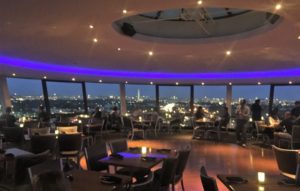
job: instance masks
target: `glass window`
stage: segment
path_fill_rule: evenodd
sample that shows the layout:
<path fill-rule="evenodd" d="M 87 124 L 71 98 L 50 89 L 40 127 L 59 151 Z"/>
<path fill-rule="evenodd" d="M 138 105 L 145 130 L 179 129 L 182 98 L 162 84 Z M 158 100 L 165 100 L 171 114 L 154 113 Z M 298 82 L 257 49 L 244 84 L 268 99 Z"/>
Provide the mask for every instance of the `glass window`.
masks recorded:
<path fill-rule="evenodd" d="M 235 111 L 238 104 L 241 99 L 246 99 L 249 106 L 249 107 L 254 103 L 256 99 L 260 99 L 260 104 L 262 108 L 262 116 L 266 117 L 268 114 L 269 95 L 270 87 L 269 85 L 249 85 L 241 86 L 243 85 L 239 86 L 233 86 L 232 93 L 233 100 L 232 101 L 232 113 L 234 116 L 234 111 Z"/>
<path fill-rule="evenodd" d="M 83 98 L 82 87 L 81 83 L 63 82 L 53 82 L 49 81 L 51 82 L 47 82 L 47 86 L 50 105 L 51 113 L 79 113 L 84 112 L 84 107 Z"/>
<path fill-rule="evenodd" d="M 144 111 L 142 112 L 147 112 L 154 111 L 155 109 L 156 104 L 155 99 L 155 86 L 151 85 L 126 85 L 126 99 L 127 111 L 131 113 L 132 112 L 139 109 L 140 110 Z"/>
<path fill-rule="evenodd" d="M 288 85 L 290 86 L 275 86 L 274 95 L 274 103 L 273 108 L 276 107 L 279 109 L 279 116 L 283 117 L 284 112 L 289 111 L 291 111 L 295 105 L 295 101 L 300 101 L 300 86 L 292 85 Z"/>
<path fill-rule="evenodd" d="M 89 112 L 93 112 L 95 108 L 95 107 L 99 106 L 103 112 L 110 112 L 112 107 L 116 105 L 119 109 L 120 107 L 120 88 L 119 84 L 115 84 L 95 83 L 86 83 L 86 87 L 88 99 L 88 104 Z"/>
<path fill-rule="evenodd" d="M 11 98 L 13 109 L 15 116 L 20 117 L 36 117 L 37 115 L 39 105 L 44 104 L 43 94 L 41 80 L 24 79 L 18 78 L 7 78 L 7 80 L 9 91 Z"/>
<path fill-rule="evenodd" d="M 198 107 L 196 106 L 201 106 L 208 110 L 211 113 L 218 113 L 223 110 L 222 109 L 222 108 L 225 103 L 226 97 L 226 87 L 224 86 L 194 86 L 195 95 L 194 96 L 195 109 Z"/>

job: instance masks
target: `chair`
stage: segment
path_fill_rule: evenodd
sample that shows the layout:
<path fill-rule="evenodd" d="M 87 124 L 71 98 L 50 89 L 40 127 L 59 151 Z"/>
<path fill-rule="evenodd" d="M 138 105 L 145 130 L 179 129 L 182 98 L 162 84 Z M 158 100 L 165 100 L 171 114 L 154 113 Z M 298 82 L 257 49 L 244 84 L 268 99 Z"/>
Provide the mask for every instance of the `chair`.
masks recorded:
<path fill-rule="evenodd" d="M 202 166 L 200 170 L 200 176 L 202 184 L 204 191 L 218 191 L 218 189 L 216 181 L 213 177 L 208 176 L 207 172 L 204 166 Z"/>
<path fill-rule="evenodd" d="M 33 136 L 34 135 L 45 135 L 50 134 L 50 128 L 28 128 L 28 133 L 29 137 Z"/>
<path fill-rule="evenodd" d="M 136 133 L 142 133 L 143 140 L 145 137 L 145 131 L 142 129 L 134 128 L 134 126 L 131 118 L 127 117 L 122 117 L 121 120 L 123 124 L 124 129 L 125 128 L 128 128 L 130 130 L 128 136 L 129 138 L 131 135 L 131 139 L 132 141 Z"/>
<path fill-rule="evenodd" d="M 28 168 L 28 172 L 31 183 L 35 182 L 34 181 L 34 178 L 39 175 L 46 172 L 51 171 L 59 171 L 63 172 L 63 166 L 61 158 L 60 160 L 48 160 L 42 163 L 32 166 Z"/>
<path fill-rule="evenodd" d="M 155 171 L 154 174 L 154 189 L 152 190 L 161 191 L 168 191 L 169 189 L 170 181 L 171 183 L 174 179 L 175 174 L 176 172 L 176 168 L 178 161 L 178 159 L 176 158 L 166 158 L 165 160 L 164 158 L 163 164 L 161 169 Z"/>
<path fill-rule="evenodd" d="M 15 143 L 17 144 L 21 144 L 24 140 L 24 133 L 22 128 L 16 127 L 4 127 L 6 128 L 2 128 L 2 133 L 4 134 L 5 142 Z"/>
<path fill-rule="evenodd" d="M 57 129 L 60 135 L 61 134 L 71 134 L 78 133 L 78 126 L 58 126 Z"/>
<path fill-rule="evenodd" d="M 279 138 L 279 147 L 281 147 L 281 142 L 287 142 L 289 145 L 290 143 L 291 149 L 296 149 L 294 148 L 295 144 L 300 143 L 300 126 L 294 125 L 292 128 L 292 134 L 291 136 L 287 136 L 283 138 Z"/>
<path fill-rule="evenodd" d="M 288 179 L 283 181 L 283 183 L 290 184 L 289 181 L 290 179 L 295 185 L 296 183 L 299 184 L 300 182 L 300 157 L 299 150 L 292 150 L 282 149 L 272 145 L 273 152 L 274 152 L 278 167 L 282 175 Z"/>
<path fill-rule="evenodd" d="M 135 183 L 131 184 L 130 189 L 130 191 L 153 191 L 153 185 L 154 177 L 154 173 L 152 172 L 150 172 L 147 177 L 143 182 Z"/>
<path fill-rule="evenodd" d="M 184 187 L 183 177 L 183 173 L 185 169 L 187 163 L 191 150 L 180 150 L 178 154 L 178 163 L 176 169 L 175 175 L 173 180 L 172 183 L 172 191 L 176 190 L 175 189 L 175 184 L 178 184 L 176 183 L 181 182 L 181 186 L 183 191 L 185 190 Z"/>
<path fill-rule="evenodd" d="M 86 159 L 88 170 L 95 171 L 100 171 L 105 170 L 109 171 L 108 165 L 102 164 L 98 162 L 99 160 L 108 156 L 105 142 L 100 142 L 93 145 L 94 146 L 86 147 L 84 149 L 84 154 Z"/>
<path fill-rule="evenodd" d="M 108 144 L 111 151 L 111 153 L 116 153 L 123 152 L 128 150 L 128 146 L 127 141 L 126 139 L 120 139 L 122 140 L 117 140 L 109 142 L 109 144 Z"/>
<path fill-rule="evenodd" d="M 72 157 L 77 159 L 77 164 L 79 168 L 80 154 L 82 142 L 82 135 L 81 133 L 77 133 L 75 134 L 61 134 L 58 136 L 59 154 L 62 157 L 67 158 L 67 162 L 69 158 Z"/>
<path fill-rule="evenodd" d="M 261 125 L 265 123 L 264 121 L 255 121 L 254 124 L 255 124 L 256 132 L 256 141 L 260 140 L 258 139 L 260 138 L 264 141 L 263 127 L 262 129 Z"/>
<path fill-rule="evenodd" d="M 54 135 L 35 135 L 30 138 L 31 145 L 31 151 L 34 153 L 39 153 L 48 150 L 53 154 L 55 153 L 56 143 L 56 136 Z"/>
<path fill-rule="evenodd" d="M 14 191 L 14 189 L 4 184 L 0 184 L 0 190 L 3 191 Z"/>
<path fill-rule="evenodd" d="M 24 127 L 25 129 L 38 128 L 39 126 L 39 122 L 37 121 L 25 121 L 24 123 Z"/>

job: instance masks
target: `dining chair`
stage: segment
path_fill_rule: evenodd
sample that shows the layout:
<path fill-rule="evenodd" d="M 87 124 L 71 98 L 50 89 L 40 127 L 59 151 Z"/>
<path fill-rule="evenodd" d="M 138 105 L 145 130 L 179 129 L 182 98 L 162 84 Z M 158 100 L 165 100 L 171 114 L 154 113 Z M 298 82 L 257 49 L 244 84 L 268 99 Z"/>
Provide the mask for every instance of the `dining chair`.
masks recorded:
<path fill-rule="evenodd" d="M 176 158 L 165 158 L 163 162 L 162 168 L 155 171 L 154 174 L 154 189 L 152 190 L 163 191 L 168 191 L 169 189 L 170 184 L 174 179 L 175 174 L 176 172 L 176 168 L 178 161 L 178 159 Z"/>
<path fill-rule="evenodd" d="M 285 142 L 289 144 L 291 149 L 295 149 L 295 145 L 298 144 L 300 144 L 300 126 L 296 125 L 293 125 L 292 130 L 292 132 L 291 136 L 286 136 L 283 138 L 284 137 L 279 138 L 279 147 L 281 147 L 281 143 L 284 142 Z M 297 147 L 300 148 L 300 146 Z"/>
<path fill-rule="evenodd" d="M 57 126 L 57 131 L 58 129 L 59 134 L 69 134 L 78 133 L 78 126 Z"/>
<path fill-rule="evenodd" d="M 175 189 L 175 185 L 180 182 L 183 191 L 185 190 L 184 187 L 183 177 L 183 173 L 186 167 L 187 163 L 191 150 L 190 149 L 188 150 L 180 150 L 178 153 L 178 163 L 176 169 L 175 175 L 173 181 L 171 182 L 172 186 L 172 191 L 176 190 Z"/>
<path fill-rule="evenodd" d="M 111 153 L 116 153 L 123 152 L 128 150 L 128 146 L 127 141 L 126 139 L 118 139 L 120 140 L 115 140 L 111 141 L 108 143 Z"/>
<path fill-rule="evenodd" d="M 200 170 L 200 176 L 202 184 L 204 191 L 218 191 L 218 189 L 216 181 L 213 177 L 208 176 L 207 172 L 204 166 L 202 166 Z"/>
<path fill-rule="evenodd" d="M 84 154 L 86 159 L 87 165 L 87 169 L 93 171 L 100 171 L 104 170 L 109 171 L 109 166 L 105 164 L 100 163 L 99 160 L 108 156 L 108 154 L 106 148 L 106 143 L 104 142 L 99 142 L 89 147 L 85 147 L 84 150 Z"/>
<path fill-rule="evenodd" d="M 50 134 L 50 128 L 30 128 L 29 127 L 28 132 L 29 137 L 36 135 L 43 135 Z"/>
<path fill-rule="evenodd" d="M 265 123 L 264 121 L 255 121 L 254 124 L 255 124 L 256 132 L 256 141 L 260 140 L 258 139 L 260 138 L 264 141 L 263 127 L 262 129 L 261 125 Z"/>
<path fill-rule="evenodd" d="M 78 168 L 79 167 L 80 157 L 81 148 L 82 144 L 82 134 L 80 133 L 75 133 L 71 134 L 61 134 L 58 136 L 58 140 L 59 152 L 60 157 L 68 159 L 67 160 L 67 162 L 69 162 L 69 158 L 76 158 L 77 164 Z"/>
<path fill-rule="evenodd" d="M 49 150 L 51 154 L 52 153 L 53 157 L 55 155 L 57 139 L 56 141 L 56 135 L 33 135 L 30 140 L 31 148 L 31 152 L 35 153 L 39 153 Z"/>
<path fill-rule="evenodd" d="M 5 143 L 10 143 L 20 145 L 23 143 L 24 139 L 24 130 L 22 128 L 16 127 L 4 127 L 3 129 L 2 127 L 2 132 L 4 136 Z"/>
<path fill-rule="evenodd" d="M 137 133 L 141 133 L 144 140 L 145 136 L 145 130 L 143 129 L 136 128 L 134 127 L 132 119 L 128 117 L 123 116 L 121 119 L 124 127 L 125 128 L 129 129 L 129 132 L 128 137 L 132 137 L 131 138 L 132 141 Z"/>
<path fill-rule="evenodd" d="M 33 183 L 35 178 L 36 177 L 46 172 L 53 171 L 59 171 L 63 172 L 63 166 L 62 159 L 58 159 L 60 160 L 48 160 L 36 165 L 32 166 L 28 168 L 28 172 L 31 183 Z"/>
<path fill-rule="evenodd" d="M 154 172 L 150 172 L 147 177 L 143 182 L 139 182 L 131 184 L 131 185 L 129 190 L 132 191 L 153 191 Z"/>
<path fill-rule="evenodd" d="M 285 180 L 283 180 L 282 183 L 287 184 L 299 184 L 300 182 L 300 157 L 299 150 L 292 150 L 284 149 L 277 147 L 274 145 L 272 145 L 273 152 L 274 152 L 277 164 L 281 174 L 287 179 Z"/>

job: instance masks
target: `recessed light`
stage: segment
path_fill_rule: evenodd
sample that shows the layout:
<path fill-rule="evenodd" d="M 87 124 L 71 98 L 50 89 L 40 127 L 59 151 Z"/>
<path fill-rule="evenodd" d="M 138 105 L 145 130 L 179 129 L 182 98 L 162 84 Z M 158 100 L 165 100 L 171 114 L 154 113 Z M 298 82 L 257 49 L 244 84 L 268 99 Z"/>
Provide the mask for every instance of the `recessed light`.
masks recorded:
<path fill-rule="evenodd" d="M 99 80 L 99 83 L 102 83 L 102 80 Z"/>
<path fill-rule="evenodd" d="M 122 14 L 127 14 L 127 10 L 125 9 L 124 8 L 122 12 L 124 13 Z"/>
<path fill-rule="evenodd" d="M 73 76 L 72 81 L 76 81 L 76 80 Z"/>
<path fill-rule="evenodd" d="M 174 83 L 177 85 L 179 85 L 179 82 Z"/>
<path fill-rule="evenodd" d="M 203 82 L 200 84 L 203 86 L 206 84 Z"/>
<path fill-rule="evenodd" d="M 261 82 L 256 83 L 259 85 L 261 85 Z"/>
<path fill-rule="evenodd" d="M 289 84 L 293 84 L 293 82 L 291 81 L 289 81 Z"/>
<path fill-rule="evenodd" d="M 279 3 L 277 4 L 276 4 L 275 8 L 276 10 L 280 10 L 282 7 L 283 6 Z"/>
<path fill-rule="evenodd" d="M 43 76 L 43 79 L 47 79 L 47 76 Z"/>
<path fill-rule="evenodd" d="M 92 29 L 95 27 L 93 25 L 89 25 L 89 28 Z"/>
<path fill-rule="evenodd" d="M 229 50 L 227 51 L 226 52 L 227 57 L 228 56 L 231 55 L 231 51 Z"/>
<path fill-rule="evenodd" d="M 153 85 L 153 82 L 150 82 L 151 85 Z"/>
<path fill-rule="evenodd" d="M 16 73 L 12 73 L 12 76 L 16 76 Z"/>
<path fill-rule="evenodd" d="M 297 40 L 300 40 L 300 36 L 296 37 L 299 39 Z"/>
<path fill-rule="evenodd" d="M 96 43 L 98 42 L 98 39 L 97 38 L 93 38 L 93 42 Z"/>
<path fill-rule="evenodd" d="M 121 48 L 117 48 L 118 51 L 121 51 Z"/>
<path fill-rule="evenodd" d="M 204 2 L 202 0 L 198 0 L 197 3 L 199 5 L 200 5 Z"/>
<path fill-rule="evenodd" d="M 232 82 L 229 82 L 230 87 L 232 84 Z"/>
<path fill-rule="evenodd" d="M 128 84 L 128 81 L 125 81 L 126 84 Z"/>
<path fill-rule="evenodd" d="M 149 51 L 148 53 L 150 57 L 151 56 L 153 55 L 153 51 Z"/>

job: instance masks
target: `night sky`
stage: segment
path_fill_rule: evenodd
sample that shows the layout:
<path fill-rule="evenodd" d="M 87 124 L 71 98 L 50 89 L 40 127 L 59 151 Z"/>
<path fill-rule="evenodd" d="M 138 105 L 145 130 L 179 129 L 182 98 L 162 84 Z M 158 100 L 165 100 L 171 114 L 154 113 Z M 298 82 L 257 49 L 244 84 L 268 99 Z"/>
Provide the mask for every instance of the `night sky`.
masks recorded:
<path fill-rule="evenodd" d="M 12 78 L 8 78 L 8 84 L 10 93 L 12 96 L 15 92 L 18 95 L 27 95 L 38 96 L 42 95 L 42 86 L 40 80 L 33 80 Z M 261 99 L 264 99 L 269 96 L 269 85 L 262 85 L 260 86 L 233 86 L 233 99 L 241 98 L 242 97 L 248 99 L 254 99 L 257 97 Z M 81 84 L 77 83 L 68 83 L 52 82 L 48 82 L 48 87 L 49 95 L 53 95 L 55 92 L 57 96 L 82 96 Z M 91 83 L 86 83 L 87 94 L 93 96 L 107 96 L 112 95 L 119 96 L 119 84 Z M 195 98 L 202 98 L 205 96 L 212 98 L 226 98 L 226 86 L 195 86 Z M 279 86 L 275 88 L 275 98 L 289 100 L 300 100 L 300 86 Z M 176 96 L 182 99 L 189 99 L 189 87 L 171 86 L 162 86 L 160 89 L 160 97 L 165 97 Z M 155 85 L 126 85 L 126 96 L 137 96 L 137 89 L 140 89 L 141 96 L 148 96 L 155 98 Z"/>

